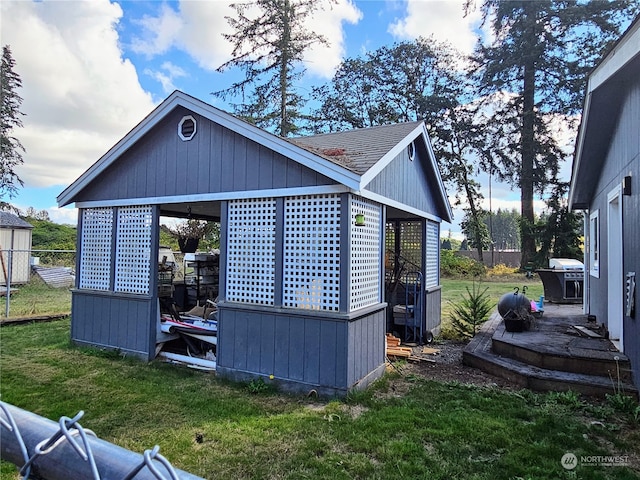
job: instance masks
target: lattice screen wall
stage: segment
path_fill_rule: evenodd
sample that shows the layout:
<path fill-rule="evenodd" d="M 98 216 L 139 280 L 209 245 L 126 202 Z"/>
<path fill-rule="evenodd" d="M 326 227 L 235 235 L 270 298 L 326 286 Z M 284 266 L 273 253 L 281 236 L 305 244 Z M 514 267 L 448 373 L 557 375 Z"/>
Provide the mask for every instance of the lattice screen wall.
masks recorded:
<path fill-rule="evenodd" d="M 431 221 L 427 221 L 426 228 L 426 259 L 425 286 L 428 287 L 437 286 L 439 283 L 439 251 L 440 247 L 439 234 L 439 224 Z"/>
<path fill-rule="evenodd" d="M 340 257 L 339 253 L 340 241 L 340 197 L 336 194 L 285 198 L 283 292 L 283 306 L 331 311 L 338 311 L 340 299 Z"/>
<path fill-rule="evenodd" d="M 110 286 L 111 254 L 111 240 L 113 228 L 113 212 L 111 208 L 91 208 L 82 210 L 81 250 L 79 280 L 79 289 L 109 290 Z"/>
<path fill-rule="evenodd" d="M 421 270 L 422 258 L 422 250 L 423 246 L 422 239 L 422 223 L 418 221 L 402 221 L 400 224 L 400 253 L 408 263 L 404 266 L 407 271 L 417 271 Z"/>
<path fill-rule="evenodd" d="M 116 233 L 115 260 L 115 275 L 114 292 L 140 294 L 149 294 L 150 290 L 151 258 L 151 238 L 153 218 L 152 206 L 135 206 L 133 207 L 122 207 L 118 209 L 117 217 L 118 225 Z"/>
<path fill-rule="evenodd" d="M 350 270 L 351 275 L 350 288 L 350 306 L 348 310 L 352 311 L 380 302 L 381 264 L 380 260 L 381 216 L 381 208 L 379 204 L 357 197 L 352 197 L 350 203 L 351 247 Z M 365 220 L 365 226 L 355 226 L 355 214 L 364 214 Z"/>
<path fill-rule="evenodd" d="M 243 199 L 229 202 L 228 211 L 227 269 L 226 284 L 226 299 L 230 301 L 254 304 L 269 305 L 274 305 L 275 261 L 275 241 L 276 203 L 274 199 Z"/>

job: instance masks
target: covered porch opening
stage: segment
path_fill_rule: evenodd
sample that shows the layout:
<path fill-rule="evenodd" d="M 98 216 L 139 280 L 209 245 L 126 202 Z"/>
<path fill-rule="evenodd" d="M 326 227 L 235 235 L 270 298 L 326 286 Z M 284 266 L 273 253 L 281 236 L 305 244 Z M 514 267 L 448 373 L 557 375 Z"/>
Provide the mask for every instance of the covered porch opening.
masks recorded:
<path fill-rule="evenodd" d="M 439 283 L 439 223 L 425 219 L 401 217 L 387 218 L 385 229 L 385 299 L 388 304 L 386 319 L 386 331 L 402 339 L 406 343 L 431 343 L 440 330 L 440 313 L 441 291 Z M 402 212 L 390 212 L 391 214 L 402 215 Z"/>
<path fill-rule="evenodd" d="M 157 281 L 158 312 L 155 355 L 172 362 L 183 363 L 195 368 L 214 371 L 216 367 L 218 310 L 217 305 L 220 290 L 220 248 L 209 249 L 203 244 L 203 240 L 194 243 L 192 248 L 181 244 L 182 251 L 174 252 L 162 245 L 158 234 L 158 258 Z M 220 223 L 220 202 L 196 202 L 192 203 L 159 205 L 159 223 L 171 227 L 174 219 L 181 222 L 191 220 Z"/>

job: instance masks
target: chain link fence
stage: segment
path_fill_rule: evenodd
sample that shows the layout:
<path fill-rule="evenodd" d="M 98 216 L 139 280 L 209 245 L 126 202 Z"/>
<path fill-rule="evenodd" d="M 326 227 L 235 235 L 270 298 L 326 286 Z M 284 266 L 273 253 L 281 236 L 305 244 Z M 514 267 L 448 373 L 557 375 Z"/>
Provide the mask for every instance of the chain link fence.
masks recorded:
<path fill-rule="evenodd" d="M 0 446 L 1 458 L 14 464 L 19 468 L 19 475 L 24 479 L 65 480 L 105 479 L 124 480 L 166 480 L 197 480 L 202 478 L 174 468 L 169 461 L 159 453 L 159 446 L 138 454 L 97 438 L 94 432 L 84 428 L 78 423 L 84 414 L 81 410 L 74 418 L 63 416 L 57 423 L 4 402 L 0 402 Z"/>
<path fill-rule="evenodd" d="M 70 289 L 75 285 L 75 276 L 76 254 L 75 250 L 24 250 L 10 249 L 0 251 L 0 294 L 1 298 L 0 315 L 4 314 L 5 319 L 20 317 L 68 314 L 71 308 L 71 300 Z"/>

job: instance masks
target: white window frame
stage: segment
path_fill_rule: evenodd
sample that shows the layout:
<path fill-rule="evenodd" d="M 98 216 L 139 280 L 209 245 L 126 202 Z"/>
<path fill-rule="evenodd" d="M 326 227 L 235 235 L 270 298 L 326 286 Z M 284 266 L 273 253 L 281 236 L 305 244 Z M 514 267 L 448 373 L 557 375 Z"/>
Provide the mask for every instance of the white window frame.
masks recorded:
<path fill-rule="evenodd" d="M 589 270 L 590 275 L 597 278 L 600 276 L 599 264 L 601 252 L 600 245 L 601 222 L 600 221 L 599 209 L 598 209 L 590 213 L 589 218 L 589 239 L 588 248 Z"/>

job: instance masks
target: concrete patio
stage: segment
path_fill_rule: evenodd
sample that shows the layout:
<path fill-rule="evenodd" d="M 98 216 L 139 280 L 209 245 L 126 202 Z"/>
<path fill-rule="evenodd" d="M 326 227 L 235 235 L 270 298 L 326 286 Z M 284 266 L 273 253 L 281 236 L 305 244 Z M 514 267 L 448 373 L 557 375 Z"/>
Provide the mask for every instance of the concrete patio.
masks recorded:
<path fill-rule="evenodd" d="M 542 317 L 535 320 L 530 329 L 522 332 L 506 332 L 502 317 L 496 311 L 484 325 L 482 329 L 465 348 L 463 354 L 463 363 L 533 390 L 544 391 L 563 391 L 572 390 L 583 394 L 598 396 L 619 392 L 638 396 L 638 390 L 632 383 L 631 366 L 628 358 L 617 350 L 612 342 L 598 334 L 598 325 L 583 314 L 581 305 L 547 303 Z"/>

